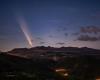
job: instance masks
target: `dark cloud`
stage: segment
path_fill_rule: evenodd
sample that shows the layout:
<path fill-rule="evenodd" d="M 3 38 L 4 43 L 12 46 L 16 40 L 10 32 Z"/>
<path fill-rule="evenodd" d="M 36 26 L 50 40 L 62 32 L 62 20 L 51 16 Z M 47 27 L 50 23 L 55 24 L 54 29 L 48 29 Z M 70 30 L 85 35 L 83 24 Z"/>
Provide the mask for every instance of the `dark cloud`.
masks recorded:
<path fill-rule="evenodd" d="M 100 27 L 94 26 L 87 26 L 85 27 L 81 27 L 80 29 L 80 33 L 91 33 L 89 34 L 93 33 L 96 34 L 100 33 Z"/>
<path fill-rule="evenodd" d="M 58 32 L 61 31 L 67 31 L 67 28 L 65 27 L 59 26 L 57 30 Z"/>
<path fill-rule="evenodd" d="M 62 31 L 67 31 L 67 28 L 66 27 L 62 27 Z"/>
<path fill-rule="evenodd" d="M 76 32 L 71 34 L 74 36 L 76 36 L 80 34 L 79 32 Z"/>
<path fill-rule="evenodd" d="M 54 38 L 56 36 L 50 35 L 47 37 Z"/>
<path fill-rule="evenodd" d="M 59 42 L 55 44 L 61 45 L 64 45 L 66 43 L 62 42 Z"/>
<path fill-rule="evenodd" d="M 68 35 L 67 31 L 66 33 L 64 33 L 65 36 L 69 36 Z"/>
<path fill-rule="evenodd" d="M 40 42 L 40 44 L 45 44 L 45 42 Z"/>
<path fill-rule="evenodd" d="M 42 40 L 43 39 L 39 37 L 35 38 L 38 40 Z"/>
<path fill-rule="evenodd" d="M 80 35 L 77 39 L 77 40 L 82 41 L 100 41 L 100 37 L 91 36 L 87 35 Z"/>
<path fill-rule="evenodd" d="M 78 38 L 74 41 L 78 40 L 79 41 L 100 41 L 100 27 L 96 26 L 86 26 L 84 27 L 80 27 L 79 32 L 72 33 L 72 35 L 74 35 L 76 37 Z"/>

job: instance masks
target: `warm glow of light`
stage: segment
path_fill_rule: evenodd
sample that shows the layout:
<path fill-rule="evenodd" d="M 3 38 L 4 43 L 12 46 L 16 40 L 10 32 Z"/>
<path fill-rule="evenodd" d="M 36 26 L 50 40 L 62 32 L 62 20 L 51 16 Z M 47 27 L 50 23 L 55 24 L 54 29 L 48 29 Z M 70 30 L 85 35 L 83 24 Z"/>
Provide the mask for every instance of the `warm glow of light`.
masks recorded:
<path fill-rule="evenodd" d="M 100 78 L 95 79 L 98 80 L 100 80 Z"/>
<path fill-rule="evenodd" d="M 57 69 L 54 71 L 61 75 L 66 77 L 67 76 L 68 76 L 67 70 L 63 68 L 58 68 L 60 69 Z"/>
<path fill-rule="evenodd" d="M 20 26 L 22 31 L 24 34 L 31 48 L 32 47 L 33 47 L 32 41 L 32 37 L 27 27 L 27 25 L 25 21 L 22 17 L 19 17 L 18 20 Z"/>
<path fill-rule="evenodd" d="M 56 69 L 56 73 L 57 72 L 67 71 L 65 69 Z"/>
<path fill-rule="evenodd" d="M 68 76 L 68 73 L 65 73 L 64 76 Z"/>

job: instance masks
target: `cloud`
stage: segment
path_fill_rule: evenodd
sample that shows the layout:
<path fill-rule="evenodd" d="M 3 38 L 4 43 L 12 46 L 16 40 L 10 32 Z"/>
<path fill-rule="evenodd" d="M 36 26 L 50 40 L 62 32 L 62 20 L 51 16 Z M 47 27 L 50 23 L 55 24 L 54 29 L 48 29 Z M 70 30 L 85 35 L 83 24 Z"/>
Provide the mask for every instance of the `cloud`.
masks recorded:
<path fill-rule="evenodd" d="M 71 34 L 74 36 L 76 36 L 80 34 L 79 32 L 76 32 Z"/>
<path fill-rule="evenodd" d="M 80 33 L 91 33 L 89 34 L 93 33 L 96 34 L 100 33 L 100 27 L 94 26 L 87 26 L 85 27 L 81 27 L 80 29 Z"/>
<path fill-rule="evenodd" d="M 40 42 L 40 44 L 45 44 L 45 42 Z"/>
<path fill-rule="evenodd" d="M 68 35 L 67 31 L 66 33 L 64 33 L 65 36 L 69 36 Z"/>
<path fill-rule="evenodd" d="M 64 45 L 66 43 L 62 42 L 59 42 L 55 44 L 61 45 Z"/>
<path fill-rule="evenodd" d="M 38 40 L 42 40 L 43 39 L 39 37 L 35 38 Z"/>
<path fill-rule="evenodd" d="M 77 39 L 77 40 L 82 41 L 100 41 L 100 37 L 91 36 L 87 35 L 80 35 Z"/>
<path fill-rule="evenodd" d="M 62 31 L 66 31 L 68 29 L 66 27 L 62 27 Z"/>
<path fill-rule="evenodd" d="M 54 38 L 56 37 L 52 35 L 50 35 L 47 37 Z"/>
<path fill-rule="evenodd" d="M 38 36 L 37 39 L 41 40 L 40 36 L 39 38 Z"/>
<path fill-rule="evenodd" d="M 61 31 L 67 31 L 67 28 L 65 27 L 59 26 L 57 30 L 58 32 Z"/>
<path fill-rule="evenodd" d="M 73 41 L 79 40 L 77 41 L 93 41 L 91 42 L 96 41 L 100 41 L 100 27 L 98 26 L 83 26 L 85 27 L 80 27 L 78 32 L 75 32 L 71 34 L 77 38 Z"/>

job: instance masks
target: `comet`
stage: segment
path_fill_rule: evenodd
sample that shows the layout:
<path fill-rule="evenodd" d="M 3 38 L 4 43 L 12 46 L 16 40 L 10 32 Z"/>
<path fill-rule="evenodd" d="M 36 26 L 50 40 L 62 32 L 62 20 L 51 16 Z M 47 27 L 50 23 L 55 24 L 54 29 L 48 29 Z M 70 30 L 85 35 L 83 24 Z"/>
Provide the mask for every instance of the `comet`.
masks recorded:
<path fill-rule="evenodd" d="M 23 17 L 19 16 L 21 17 L 18 17 L 18 22 L 21 29 L 21 30 L 26 38 L 28 42 L 30 47 L 33 47 L 32 38 L 31 33 L 30 33 L 27 25 L 26 22 Z"/>

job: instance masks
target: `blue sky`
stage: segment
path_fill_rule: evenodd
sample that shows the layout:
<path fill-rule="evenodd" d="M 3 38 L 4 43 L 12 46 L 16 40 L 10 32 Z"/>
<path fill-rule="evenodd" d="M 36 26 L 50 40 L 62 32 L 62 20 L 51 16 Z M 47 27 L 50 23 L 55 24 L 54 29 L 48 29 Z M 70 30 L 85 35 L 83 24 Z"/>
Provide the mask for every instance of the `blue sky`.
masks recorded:
<path fill-rule="evenodd" d="M 32 36 L 33 46 L 42 46 L 40 45 L 48 46 L 52 46 L 57 47 L 64 46 L 83 47 L 89 47 L 93 48 L 100 49 L 100 46 L 97 44 L 100 44 L 100 32 L 99 30 L 95 36 L 93 30 L 90 34 L 89 31 L 85 33 L 83 32 L 81 32 L 81 27 L 85 27 L 87 30 L 89 26 L 95 30 L 97 30 L 94 28 L 100 29 L 100 4 L 99 6 L 100 1 L 98 0 L 0 0 L 0 45 L 0 50 L 9 50 L 18 47 L 29 47 L 29 45 L 23 33 L 20 28 L 20 26 L 18 23 L 16 14 L 17 15 L 19 15 L 23 17 L 27 25 L 28 30 L 31 34 Z M 89 39 L 83 39 L 82 35 L 84 35 L 84 36 Z M 78 33 L 78 35 L 73 35 L 74 33 Z M 78 39 L 80 38 L 80 35 L 82 39 Z M 89 37 L 86 36 L 88 35 Z M 92 27 L 93 26 L 95 27 Z"/>

